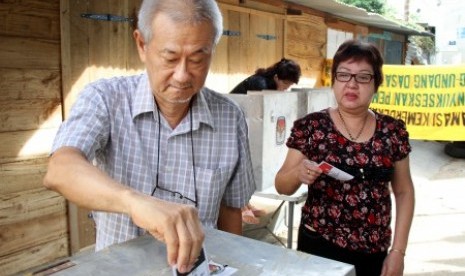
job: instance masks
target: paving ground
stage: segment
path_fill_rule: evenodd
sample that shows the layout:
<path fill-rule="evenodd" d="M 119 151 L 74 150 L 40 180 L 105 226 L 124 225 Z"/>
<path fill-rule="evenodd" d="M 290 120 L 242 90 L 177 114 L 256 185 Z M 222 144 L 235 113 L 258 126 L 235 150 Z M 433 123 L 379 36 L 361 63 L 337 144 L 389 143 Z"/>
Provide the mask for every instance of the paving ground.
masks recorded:
<path fill-rule="evenodd" d="M 411 169 L 416 191 L 416 204 L 415 215 L 411 231 L 405 264 L 405 275 L 435 275 L 446 276 L 465 275 L 465 159 L 455 159 L 444 154 L 444 144 L 439 142 L 425 141 L 412 141 L 413 151 L 410 158 Z M 261 225 L 245 225 L 244 235 L 256 239 L 282 246 L 287 243 L 286 205 L 276 214 L 272 216 L 280 202 L 275 200 L 253 197 L 251 203 L 267 211 L 267 215 L 261 219 Z M 300 215 L 300 206 L 296 206 L 295 210 L 293 247 L 295 250 L 296 233 Z"/>

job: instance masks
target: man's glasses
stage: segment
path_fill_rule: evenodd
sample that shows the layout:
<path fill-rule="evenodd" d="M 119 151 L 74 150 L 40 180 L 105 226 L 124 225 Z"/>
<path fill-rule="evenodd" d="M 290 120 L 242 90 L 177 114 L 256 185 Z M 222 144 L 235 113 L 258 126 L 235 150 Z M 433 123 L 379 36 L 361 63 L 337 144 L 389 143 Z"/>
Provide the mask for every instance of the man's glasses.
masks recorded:
<path fill-rule="evenodd" d="M 188 197 L 183 195 L 182 193 L 163 188 L 158 185 L 158 176 L 157 178 L 157 182 L 152 192 L 152 195 L 153 197 L 157 189 L 161 190 L 162 191 L 170 193 L 172 196 L 181 200 L 185 199 L 185 200 L 189 201 L 195 205 L 197 208 L 197 199 L 192 199 Z M 195 194 L 196 198 L 197 198 L 196 192 Z"/>
<path fill-rule="evenodd" d="M 335 76 L 336 80 L 337 80 L 341 82 L 349 82 L 353 77 L 357 83 L 368 83 L 373 79 L 374 75 L 372 74 L 363 73 L 353 74 L 345 72 L 336 72 Z"/>
<path fill-rule="evenodd" d="M 161 135 L 161 123 L 160 112 L 157 106 L 158 118 L 158 144 L 157 169 L 155 179 L 156 182 L 151 194 L 153 197 L 157 189 L 166 192 L 171 193 L 172 196 L 182 200 L 184 199 L 194 204 L 196 208 L 198 207 L 197 198 L 197 190 L 195 164 L 194 149 L 193 136 L 192 132 L 193 128 L 193 119 L 191 107 L 189 105 L 190 125 L 191 151 L 192 161 L 193 178 L 194 182 L 195 199 L 192 199 L 186 196 L 179 192 L 170 190 L 159 186 L 159 171 L 160 157 Z M 192 104 L 192 100 L 191 102 L 190 104 Z"/>

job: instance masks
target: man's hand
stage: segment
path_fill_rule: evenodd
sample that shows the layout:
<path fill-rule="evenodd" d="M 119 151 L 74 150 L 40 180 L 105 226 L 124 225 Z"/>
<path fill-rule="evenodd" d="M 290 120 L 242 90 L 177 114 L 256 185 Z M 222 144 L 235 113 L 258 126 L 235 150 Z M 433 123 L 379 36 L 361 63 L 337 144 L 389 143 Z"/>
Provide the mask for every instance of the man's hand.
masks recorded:
<path fill-rule="evenodd" d="M 187 205 L 173 203 L 161 200 L 137 192 L 132 194 L 129 208 L 131 217 L 134 223 L 140 227 L 146 230 L 157 239 L 165 243 L 167 247 L 167 257 L 168 263 L 172 266 L 177 265 L 177 269 L 182 273 L 188 272 L 193 266 L 200 253 L 203 243 L 205 235 L 198 216 L 198 212 L 195 207 Z"/>

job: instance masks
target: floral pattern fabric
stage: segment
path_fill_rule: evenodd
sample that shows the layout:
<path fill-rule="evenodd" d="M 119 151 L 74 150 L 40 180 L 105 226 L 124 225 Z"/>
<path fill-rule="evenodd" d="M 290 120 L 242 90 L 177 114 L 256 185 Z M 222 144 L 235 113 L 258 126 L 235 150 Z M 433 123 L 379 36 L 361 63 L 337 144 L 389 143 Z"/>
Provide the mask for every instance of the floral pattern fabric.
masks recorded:
<path fill-rule="evenodd" d="M 302 209 L 302 223 L 311 227 L 321 234 L 327 240 L 343 248 L 368 253 L 387 251 L 391 242 L 392 231 L 390 226 L 391 216 L 390 180 L 394 170 L 395 162 L 405 158 L 411 150 L 408 134 L 404 122 L 382 114 L 375 112 L 376 126 L 374 134 L 370 140 L 361 143 L 350 141 L 341 134 L 332 122 L 327 109 L 313 113 L 295 121 L 290 136 L 287 141 L 287 147 L 299 150 L 312 161 L 318 163 L 325 161 L 353 175 L 353 179 L 343 182 L 323 174 L 312 184 L 308 186 L 308 197 Z"/>

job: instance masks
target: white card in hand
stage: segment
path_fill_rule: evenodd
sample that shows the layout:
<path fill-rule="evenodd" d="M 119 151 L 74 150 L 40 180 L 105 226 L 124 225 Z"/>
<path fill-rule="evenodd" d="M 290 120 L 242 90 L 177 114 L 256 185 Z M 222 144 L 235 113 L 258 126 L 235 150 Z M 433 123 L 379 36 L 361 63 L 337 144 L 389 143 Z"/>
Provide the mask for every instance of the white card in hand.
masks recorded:
<path fill-rule="evenodd" d="M 322 172 L 328 175 L 338 180 L 343 181 L 347 181 L 353 179 L 353 176 L 324 161 L 322 161 L 319 165 L 318 163 L 318 167 L 324 171 Z"/>

